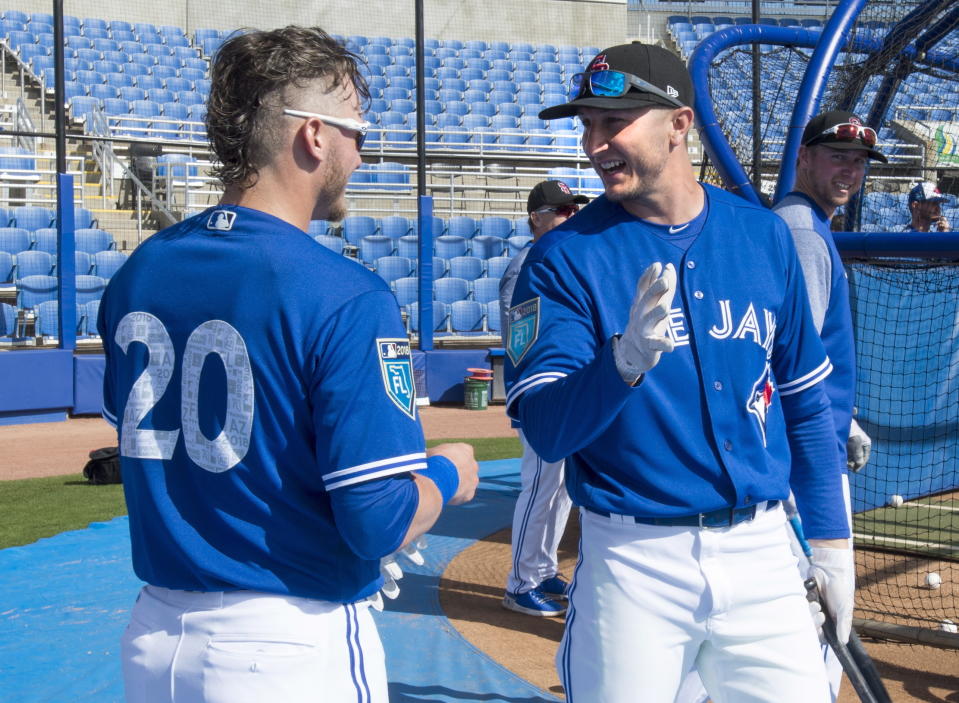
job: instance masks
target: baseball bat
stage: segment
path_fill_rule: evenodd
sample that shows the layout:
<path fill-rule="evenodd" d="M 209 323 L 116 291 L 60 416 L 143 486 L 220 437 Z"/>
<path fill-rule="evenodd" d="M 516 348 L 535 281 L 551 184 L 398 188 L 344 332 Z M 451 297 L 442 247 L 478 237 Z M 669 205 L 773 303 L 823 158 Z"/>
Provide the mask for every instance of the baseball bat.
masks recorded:
<path fill-rule="evenodd" d="M 860 699 L 864 703 L 893 703 L 891 698 L 872 659 L 868 654 L 854 629 L 851 630 L 848 644 L 841 643 L 838 639 L 835 621 L 822 599 L 815 578 L 810 578 L 805 581 L 808 598 L 819 601 L 824 616 L 823 635 L 832 649 Z M 811 547 L 805 538 L 799 516 L 794 514 L 789 517 L 790 524 L 804 554 L 809 560 L 812 555 Z"/>
<path fill-rule="evenodd" d="M 875 692 L 866 676 L 861 669 L 846 644 L 840 641 L 837 634 L 835 621 L 823 602 L 815 578 L 808 578 L 804 584 L 807 590 L 807 597 L 811 600 L 818 600 L 822 606 L 822 610 L 825 620 L 822 626 L 824 638 L 836 656 L 855 691 L 862 703 L 892 703 L 883 687 L 880 695 Z M 885 694 L 885 699 L 879 696 Z"/>

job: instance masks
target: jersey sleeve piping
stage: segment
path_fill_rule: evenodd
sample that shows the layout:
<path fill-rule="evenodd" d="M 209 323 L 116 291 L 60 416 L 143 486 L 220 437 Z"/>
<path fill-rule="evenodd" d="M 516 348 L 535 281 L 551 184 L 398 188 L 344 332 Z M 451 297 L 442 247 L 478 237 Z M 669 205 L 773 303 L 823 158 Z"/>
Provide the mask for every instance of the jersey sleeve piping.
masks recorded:
<path fill-rule="evenodd" d="M 379 460 L 331 472 L 322 476 L 326 490 L 330 490 L 392 475 L 427 468 L 425 451 L 411 454 Z"/>
<path fill-rule="evenodd" d="M 531 388 L 544 383 L 550 383 L 565 377 L 568 374 L 561 372 L 542 372 L 544 373 L 535 374 L 519 382 L 507 393 L 506 408 L 507 413 L 509 413 L 512 405 L 520 396 Z"/>
<path fill-rule="evenodd" d="M 830 359 L 827 357 L 817 368 L 804 375 L 797 379 L 780 384 L 779 389 L 781 396 L 787 396 L 799 393 L 816 384 L 823 380 L 831 373 L 833 368 Z"/>
<path fill-rule="evenodd" d="M 101 407 L 101 414 L 104 420 L 114 428 L 116 429 L 118 424 L 117 418 L 112 412 L 108 411 L 106 407 Z"/>

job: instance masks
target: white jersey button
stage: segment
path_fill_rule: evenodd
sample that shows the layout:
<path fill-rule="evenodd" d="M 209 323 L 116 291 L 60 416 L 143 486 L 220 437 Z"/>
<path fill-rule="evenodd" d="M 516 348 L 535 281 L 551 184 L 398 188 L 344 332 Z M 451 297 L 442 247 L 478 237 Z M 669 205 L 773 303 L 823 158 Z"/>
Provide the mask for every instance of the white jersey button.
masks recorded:
<path fill-rule="evenodd" d="M 723 383 L 719 381 L 715 381 L 713 385 L 715 390 L 720 391 L 723 389 Z"/>
<path fill-rule="evenodd" d="M 732 441 L 728 439 L 724 441 L 724 447 L 727 451 L 731 451 L 733 446 L 733 445 Z"/>
<path fill-rule="evenodd" d="M 704 295 L 702 291 L 698 290 L 694 292 L 694 297 L 697 299 L 703 299 Z"/>
<path fill-rule="evenodd" d="M 694 261 L 691 260 L 687 262 L 686 266 L 690 269 L 694 269 L 696 265 Z"/>

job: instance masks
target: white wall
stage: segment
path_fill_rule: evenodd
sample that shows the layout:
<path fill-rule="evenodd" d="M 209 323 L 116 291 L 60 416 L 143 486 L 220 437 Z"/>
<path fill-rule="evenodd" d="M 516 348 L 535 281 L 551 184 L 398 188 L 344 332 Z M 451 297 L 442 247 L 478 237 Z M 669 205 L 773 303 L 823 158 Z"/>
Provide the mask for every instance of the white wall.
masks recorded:
<path fill-rule="evenodd" d="M 370 0 L 363 2 L 344 0 L 251 0 L 247 2 L 214 0 L 64 0 L 64 11 L 73 16 L 148 22 L 179 26 L 190 32 L 199 27 L 225 29 L 244 27 L 269 28 L 290 24 L 317 24 L 332 33 L 414 37 L 414 0 Z M 626 3 L 622 0 L 603 2 L 592 0 L 423 0 L 426 37 L 517 41 L 603 47 L 621 43 L 626 40 Z M 52 3 L 47 0 L 7 0 L 0 7 L 52 13 Z"/>

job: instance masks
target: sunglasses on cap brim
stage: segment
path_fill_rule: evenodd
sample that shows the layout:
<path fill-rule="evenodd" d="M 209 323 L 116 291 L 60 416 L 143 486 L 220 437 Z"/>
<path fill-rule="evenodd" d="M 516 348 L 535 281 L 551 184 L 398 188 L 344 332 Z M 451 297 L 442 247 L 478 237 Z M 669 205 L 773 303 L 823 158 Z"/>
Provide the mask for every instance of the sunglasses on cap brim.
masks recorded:
<path fill-rule="evenodd" d="M 624 96 L 632 88 L 654 95 L 677 107 L 686 106 L 676 98 L 652 84 L 634 75 L 616 70 L 599 70 L 601 71 L 584 72 L 573 75 L 571 79 L 571 92 L 575 94 L 577 99 L 590 96 L 615 98 Z"/>
<path fill-rule="evenodd" d="M 579 211 L 579 205 L 574 203 L 564 205 L 543 207 L 536 210 L 534 212 L 544 213 L 545 212 L 553 212 L 561 216 L 570 217 Z"/>
<path fill-rule="evenodd" d="M 878 140 L 876 131 L 869 127 L 850 123 L 843 123 L 832 126 L 807 141 L 803 146 L 808 146 L 813 145 L 822 141 L 827 137 L 832 136 L 838 141 L 850 142 L 859 139 L 865 147 L 871 148 L 875 146 Z"/>

